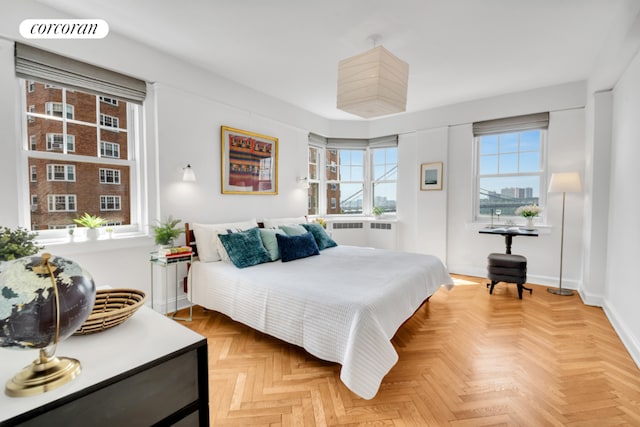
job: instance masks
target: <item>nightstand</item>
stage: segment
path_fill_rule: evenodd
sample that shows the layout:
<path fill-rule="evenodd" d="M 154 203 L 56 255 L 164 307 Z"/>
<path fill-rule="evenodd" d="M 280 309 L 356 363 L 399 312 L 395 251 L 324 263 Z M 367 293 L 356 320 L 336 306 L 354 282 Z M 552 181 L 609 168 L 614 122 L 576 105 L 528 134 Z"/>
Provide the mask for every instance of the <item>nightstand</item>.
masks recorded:
<path fill-rule="evenodd" d="M 168 258 L 158 257 L 158 252 L 151 252 L 150 255 L 151 292 L 151 308 L 154 308 L 154 289 L 155 285 L 154 274 L 154 266 L 158 266 L 165 270 L 164 273 L 165 310 L 167 310 L 167 315 L 173 319 L 191 321 L 192 319 L 192 309 L 193 305 L 190 298 L 190 288 L 188 291 L 189 317 L 175 317 L 178 310 L 178 293 L 179 289 L 178 272 L 180 264 L 191 264 L 193 256 L 191 255 L 185 255 L 174 258 L 166 257 Z M 175 286 L 175 311 L 170 315 L 168 311 L 169 271 L 170 266 L 173 266 L 175 274 L 175 278 L 174 282 Z"/>

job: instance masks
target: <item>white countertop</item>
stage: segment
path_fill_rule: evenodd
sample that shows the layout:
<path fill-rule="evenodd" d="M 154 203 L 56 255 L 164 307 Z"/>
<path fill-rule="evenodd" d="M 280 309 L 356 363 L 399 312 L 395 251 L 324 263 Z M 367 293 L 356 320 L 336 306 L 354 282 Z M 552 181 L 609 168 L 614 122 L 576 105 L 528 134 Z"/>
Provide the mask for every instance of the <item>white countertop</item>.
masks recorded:
<path fill-rule="evenodd" d="M 58 344 L 56 356 L 74 358 L 80 361 L 82 370 L 79 376 L 70 382 L 55 389 L 35 396 L 23 397 L 9 397 L 4 393 L 5 384 L 18 372 L 38 357 L 39 350 L 21 350 L 0 348 L 0 422 L 4 421 L 110 378 L 201 341 L 204 337 L 147 307 L 143 306 L 125 322 L 108 330 L 88 335 L 73 336 Z"/>

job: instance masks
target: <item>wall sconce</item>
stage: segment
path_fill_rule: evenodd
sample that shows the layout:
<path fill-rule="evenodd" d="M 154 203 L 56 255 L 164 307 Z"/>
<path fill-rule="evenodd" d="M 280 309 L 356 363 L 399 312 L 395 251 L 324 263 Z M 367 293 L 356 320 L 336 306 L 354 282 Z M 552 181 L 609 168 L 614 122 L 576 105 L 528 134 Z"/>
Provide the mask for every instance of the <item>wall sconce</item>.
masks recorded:
<path fill-rule="evenodd" d="M 183 168 L 183 175 L 182 180 L 191 182 L 196 181 L 196 177 L 194 172 L 193 169 L 189 163 L 187 166 Z"/>
<path fill-rule="evenodd" d="M 299 185 L 304 189 L 309 189 L 310 185 L 309 182 L 308 177 L 298 177 L 297 180 L 298 185 Z"/>

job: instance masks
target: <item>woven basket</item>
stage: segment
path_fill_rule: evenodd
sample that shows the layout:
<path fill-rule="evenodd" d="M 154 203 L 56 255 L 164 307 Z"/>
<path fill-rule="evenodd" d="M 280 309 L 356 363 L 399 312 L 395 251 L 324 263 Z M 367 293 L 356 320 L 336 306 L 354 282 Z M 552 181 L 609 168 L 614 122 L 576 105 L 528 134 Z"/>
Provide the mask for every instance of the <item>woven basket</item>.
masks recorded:
<path fill-rule="evenodd" d="M 92 312 L 79 329 L 73 335 L 83 335 L 102 331 L 118 325 L 122 323 L 134 314 L 137 309 L 143 305 L 146 298 L 145 293 L 139 290 L 131 289 L 105 289 L 96 291 L 96 300 Z"/>

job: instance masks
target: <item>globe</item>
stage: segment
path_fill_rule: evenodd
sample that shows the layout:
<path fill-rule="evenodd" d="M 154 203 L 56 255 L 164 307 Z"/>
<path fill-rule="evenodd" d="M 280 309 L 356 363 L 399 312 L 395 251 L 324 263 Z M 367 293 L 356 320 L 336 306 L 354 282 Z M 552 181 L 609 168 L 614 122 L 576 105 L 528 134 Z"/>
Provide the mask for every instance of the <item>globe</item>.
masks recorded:
<path fill-rule="evenodd" d="M 91 313 L 96 295 L 95 284 L 90 274 L 74 261 L 48 254 L 43 254 L 0 263 L 0 347 L 20 349 L 40 349 L 40 357 L 33 364 L 7 384 L 6 392 L 10 395 L 28 395 L 46 391 L 56 386 L 75 378 L 80 372 L 79 362 L 72 359 L 61 360 L 54 356 L 56 345 L 76 331 Z"/>

